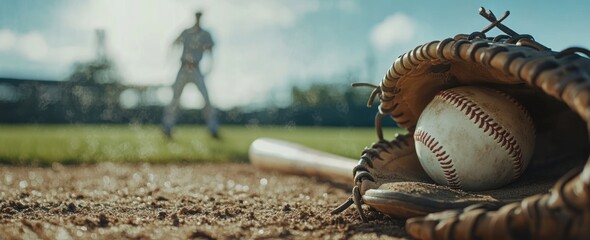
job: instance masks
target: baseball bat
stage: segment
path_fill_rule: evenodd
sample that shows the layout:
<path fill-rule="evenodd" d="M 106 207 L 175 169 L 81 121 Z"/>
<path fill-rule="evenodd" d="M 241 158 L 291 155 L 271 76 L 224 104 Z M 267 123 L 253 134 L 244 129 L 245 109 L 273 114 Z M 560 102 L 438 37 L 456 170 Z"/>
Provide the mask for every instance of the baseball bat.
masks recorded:
<path fill-rule="evenodd" d="M 330 180 L 346 181 L 350 182 L 353 178 L 352 171 L 357 164 L 357 160 L 336 155 L 306 147 L 301 145 L 286 141 L 268 138 L 259 138 L 251 143 L 249 150 L 249 157 L 251 164 L 258 168 L 292 174 L 321 177 Z"/>

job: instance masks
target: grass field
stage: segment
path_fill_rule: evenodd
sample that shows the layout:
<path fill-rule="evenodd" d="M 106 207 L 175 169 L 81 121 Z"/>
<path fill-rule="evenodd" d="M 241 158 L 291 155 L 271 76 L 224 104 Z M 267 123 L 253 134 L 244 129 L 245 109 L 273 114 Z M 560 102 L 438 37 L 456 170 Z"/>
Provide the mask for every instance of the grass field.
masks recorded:
<path fill-rule="evenodd" d="M 362 149 L 376 140 L 374 128 L 339 128 L 282 126 L 266 127 L 223 126 L 221 132 L 222 140 L 213 140 L 203 126 L 179 126 L 175 131 L 174 140 L 165 139 L 157 126 L 153 125 L 0 125 L 0 163 L 23 165 L 49 165 L 54 162 L 66 164 L 93 163 L 106 161 L 119 162 L 149 162 L 153 163 L 190 162 L 247 161 L 248 147 L 253 140 L 260 137 L 269 137 L 291 141 L 321 150 L 357 159 Z M 400 129 L 389 129 L 385 134 L 391 138 Z"/>

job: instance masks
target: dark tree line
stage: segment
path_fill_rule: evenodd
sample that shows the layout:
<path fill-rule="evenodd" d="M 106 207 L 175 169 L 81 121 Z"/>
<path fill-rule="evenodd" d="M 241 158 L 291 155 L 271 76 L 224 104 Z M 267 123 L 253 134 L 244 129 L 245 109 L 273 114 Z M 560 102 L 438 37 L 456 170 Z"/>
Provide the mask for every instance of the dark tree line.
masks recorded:
<path fill-rule="evenodd" d="M 122 108 L 118 102 L 118 96 L 126 87 L 117 83 L 107 83 L 99 84 L 91 82 L 66 81 L 62 82 L 42 81 L 4 80 L 2 86 L 9 86 L 18 93 L 18 100 L 0 101 L 0 109 L 3 113 L 0 117 L 0 123 L 143 123 L 160 124 L 163 106 L 139 106 L 135 108 Z M 377 111 L 376 105 L 369 109 L 366 105 L 371 89 L 363 88 L 354 88 L 346 84 L 314 84 L 309 87 L 292 87 L 291 92 L 291 103 L 285 107 L 268 106 L 252 110 L 249 106 L 237 107 L 222 112 L 220 117 L 223 124 L 252 125 L 288 125 L 311 126 L 373 126 L 374 116 Z M 179 123 L 191 124 L 203 122 L 201 111 L 187 109 L 180 112 Z"/>
<path fill-rule="evenodd" d="M 281 108 L 275 107 L 268 107 L 254 111 L 246 111 L 241 108 L 235 108 L 229 111 L 225 112 L 223 120 L 228 123 L 247 124 L 278 125 L 328 126 L 373 126 L 374 122 L 374 116 L 377 110 L 376 106 L 369 108 L 366 106 L 371 90 L 364 88 L 353 88 L 347 85 L 335 84 L 315 84 L 307 88 L 293 87 L 291 91 L 291 96 L 292 100 L 290 105 Z"/>

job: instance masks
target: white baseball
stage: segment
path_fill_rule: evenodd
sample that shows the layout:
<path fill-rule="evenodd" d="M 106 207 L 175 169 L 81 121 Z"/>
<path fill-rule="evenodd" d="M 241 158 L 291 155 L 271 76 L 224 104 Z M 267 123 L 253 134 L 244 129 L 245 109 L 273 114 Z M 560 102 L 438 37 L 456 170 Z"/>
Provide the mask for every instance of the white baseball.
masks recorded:
<path fill-rule="evenodd" d="M 414 135 L 416 142 L 416 149 L 421 165 L 427 173 L 436 183 L 466 190 L 484 190 L 496 188 L 511 182 L 521 176 L 528 164 L 532 155 L 535 141 L 535 130 L 531 119 L 528 113 L 518 102 L 508 95 L 492 89 L 473 87 L 458 87 L 439 92 L 435 97 L 426 107 L 418 120 Z"/>

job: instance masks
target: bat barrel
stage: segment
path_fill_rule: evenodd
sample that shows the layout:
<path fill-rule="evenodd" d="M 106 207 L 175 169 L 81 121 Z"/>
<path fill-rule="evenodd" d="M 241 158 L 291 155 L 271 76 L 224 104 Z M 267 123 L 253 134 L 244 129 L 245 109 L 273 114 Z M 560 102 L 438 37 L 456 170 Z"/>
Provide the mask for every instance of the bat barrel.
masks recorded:
<path fill-rule="evenodd" d="M 297 144 L 280 140 L 268 138 L 258 138 L 250 145 L 249 154 L 249 158 L 251 163 L 258 168 L 293 174 L 322 177 L 332 180 L 347 181 L 351 181 L 353 177 L 352 170 L 357 165 L 357 160 L 328 153 L 313 149 Z"/>

